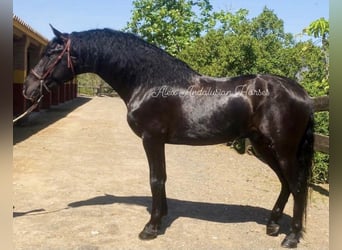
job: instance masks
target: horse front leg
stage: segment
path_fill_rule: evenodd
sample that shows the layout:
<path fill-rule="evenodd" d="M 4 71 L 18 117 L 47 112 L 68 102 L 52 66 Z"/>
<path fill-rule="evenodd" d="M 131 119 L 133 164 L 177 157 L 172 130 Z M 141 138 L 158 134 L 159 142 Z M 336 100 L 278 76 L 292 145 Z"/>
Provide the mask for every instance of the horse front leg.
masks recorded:
<path fill-rule="evenodd" d="M 167 215 L 167 205 L 165 187 L 166 178 L 165 159 L 165 146 L 161 139 L 156 137 L 144 134 L 142 138 L 143 138 L 143 144 L 147 157 L 149 165 L 150 173 L 150 183 L 152 194 L 152 203 L 151 218 L 142 231 L 139 235 L 139 239 L 147 240 L 156 238 L 158 234 L 158 229 L 160 229 L 162 217 Z"/>

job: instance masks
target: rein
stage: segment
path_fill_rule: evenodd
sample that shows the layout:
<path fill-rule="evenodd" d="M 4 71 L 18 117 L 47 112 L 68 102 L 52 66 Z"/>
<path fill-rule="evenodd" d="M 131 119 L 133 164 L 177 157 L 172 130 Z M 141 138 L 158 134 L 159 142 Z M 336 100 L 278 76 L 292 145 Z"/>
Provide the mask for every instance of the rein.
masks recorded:
<path fill-rule="evenodd" d="M 47 70 L 43 75 L 39 75 L 33 68 L 30 72 L 40 81 L 40 94 L 41 94 L 38 100 L 32 105 L 23 113 L 19 116 L 14 119 L 13 122 L 14 123 L 25 116 L 30 113 L 37 107 L 44 96 L 42 93 L 43 93 L 43 86 L 49 93 L 51 92 L 45 82 L 46 78 L 51 74 L 55 67 L 61 60 L 66 52 L 67 58 L 68 68 L 71 68 L 73 75 L 75 76 L 74 66 L 70 55 L 70 49 L 71 41 L 69 37 L 66 43 L 65 42 L 65 47 L 59 55 L 54 62 Z"/>

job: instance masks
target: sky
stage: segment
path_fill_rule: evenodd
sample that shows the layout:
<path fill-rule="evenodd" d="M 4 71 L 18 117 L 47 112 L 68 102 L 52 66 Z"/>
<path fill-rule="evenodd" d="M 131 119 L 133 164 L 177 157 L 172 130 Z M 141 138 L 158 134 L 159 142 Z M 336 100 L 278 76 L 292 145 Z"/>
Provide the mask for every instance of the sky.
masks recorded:
<path fill-rule="evenodd" d="M 48 39 L 54 38 L 52 32 L 49 26 L 51 24 L 60 31 L 68 33 L 75 31 L 82 31 L 97 28 L 110 28 L 119 30 L 124 28 L 130 19 L 133 7 L 132 0 L 72 0 L 13 0 L 13 13 L 39 33 Z M 273 10 L 278 17 L 284 21 L 285 32 L 293 33 L 295 35 L 300 34 L 304 28 L 308 26 L 313 21 L 322 17 L 329 19 L 329 0 L 212 0 L 210 1 L 215 11 L 223 10 L 227 11 L 234 12 L 241 8 L 249 10 L 249 19 L 260 14 L 265 6 Z M 300 35 L 296 38 L 300 39 Z"/>

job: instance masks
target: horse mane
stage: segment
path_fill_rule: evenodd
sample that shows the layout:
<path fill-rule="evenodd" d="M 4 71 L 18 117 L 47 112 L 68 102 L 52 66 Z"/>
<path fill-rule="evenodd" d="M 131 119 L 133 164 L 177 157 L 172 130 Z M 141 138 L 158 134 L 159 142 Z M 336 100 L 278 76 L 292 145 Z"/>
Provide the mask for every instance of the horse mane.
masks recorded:
<path fill-rule="evenodd" d="M 73 42 L 73 50 L 76 50 L 82 61 L 87 62 L 93 61 L 97 72 L 109 65 L 116 71 L 126 74 L 125 78 L 132 84 L 133 79 L 141 84 L 141 82 L 153 84 L 162 84 L 171 82 L 175 84 L 186 84 L 193 75 L 201 75 L 192 69 L 184 62 L 170 55 L 170 54 L 154 45 L 147 42 L 143 39 L 134 34 L 105 28 L 106 29 L 97 29 L 80 32 L 74 32 L 70 34 Z M 94 57 L 94 51 L 98 56 Z"/>

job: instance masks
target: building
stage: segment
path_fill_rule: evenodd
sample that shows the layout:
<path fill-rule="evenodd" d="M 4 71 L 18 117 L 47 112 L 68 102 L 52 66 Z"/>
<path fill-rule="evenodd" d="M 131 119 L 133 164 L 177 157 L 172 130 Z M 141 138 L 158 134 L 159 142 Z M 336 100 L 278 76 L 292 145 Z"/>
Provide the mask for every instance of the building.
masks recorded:
<path fill-rule="evenodd" d="M 48 43 L 48 40 L 37 32 L 31 27 L 14 14 L 13 16 L 13 89 L 13 116 L 18 116 L 26 110 L 30 104 L 25 99 L 22 94 L 23 84 L 28 73 L 39 61 L 40 55 L 45 47 Z M 68 82 L 61 86 L 52 89 L 50 93 L 44 89 L 44 97 L 40 106 L 36 111 L 40 109 L 47 109 L 52 105 L 56 105 L 72 99 L 77 96 L 77 83 Z"/>

